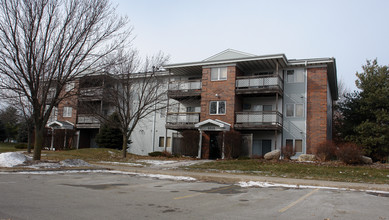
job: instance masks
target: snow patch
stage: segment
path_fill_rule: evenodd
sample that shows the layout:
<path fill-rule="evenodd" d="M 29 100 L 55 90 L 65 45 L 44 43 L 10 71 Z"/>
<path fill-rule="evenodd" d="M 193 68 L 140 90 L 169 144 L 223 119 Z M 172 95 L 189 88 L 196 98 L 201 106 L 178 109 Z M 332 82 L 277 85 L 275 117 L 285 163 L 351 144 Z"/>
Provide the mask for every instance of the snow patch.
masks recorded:
<path fill-rule="evenodd" d="M 143 167 L 144 165 L 136 163 L 132 163 L 118 162 L 117 162 L 101 161 L 97 163 L 107 164 L 120 165 L 128 166 Z"/>
<path fill-rule="evenodd" d="M 83 160 L 79 159 L 65 159 L 67 160 L 60 161 L 60 165 L 66 167 L 76 167 L 85 166 L 83 167 L 88 166 L 86 167 L 91 166 L 91 165 Z"/>
<path fill-rule="evenodd" d="M 21 153 L 17 152 L 7 152 L 5 153 L 1 153 L 0 156 L 0 167 L 12 167 L 24 164 L 26 161 L 30 160 L 30 158 Z"/>
<path fill-rule="evenodd" d="M 46 175 L 61 174 L 65 174 L 86 173 L 107 173 L 114 174 L 131 175 L 143 177 L 147 177 L 166 180 L 188 181 L 196 181 L 196 179 L 191 177 L 183 176 L 177 176 L 158 174 L 151 174 L 139 173 L 122 171 L 112 170 L 64 170 L 60 171 L 32 171 L 10 172 L 0 172 L 0 174 L 20 174 L 41 175 Z"/>
<path fill-rule="evenodd" d="M 325 189 L 336 190 L 340 189 L 342 190 L 346 190 L 345 188 L 327 187 L 319 186 L 301 185 L 286 184 L 282 184 L 267 182 L 250 181 L 248 182 L 239 182 L 239 186 L 244 187 L 260 187 L 264 188 L 273 187 L 295 188 L 317 189 Z"/>
<path fill-rule="evenodd" d="M 161 160 L 137 160 L 137 162 L 147 163 L 148 164 L 157 166 L 162 165 L 174 163 L 177 163 L 177 161 Z"/>

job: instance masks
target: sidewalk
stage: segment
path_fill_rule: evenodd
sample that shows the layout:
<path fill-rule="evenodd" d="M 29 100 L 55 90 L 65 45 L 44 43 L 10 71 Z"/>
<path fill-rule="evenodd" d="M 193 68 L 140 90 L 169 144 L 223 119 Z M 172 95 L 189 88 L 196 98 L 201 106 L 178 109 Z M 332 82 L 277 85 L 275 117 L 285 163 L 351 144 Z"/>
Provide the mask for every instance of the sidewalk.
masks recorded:
<path fill-rule="evenodd" d="M 369 190 L 384 191 L 389 192 L 389 184 L 380 184 L 358 183 L 342 182 L 318 180 L 300 179 L 273 177 L 254 175 L 244 174 L 240 174 L 217 172 L 201 172 L 182 169 L 175 167 L 161 166 L 139 167 L 133 167 L 116 165 L 94 164 L 102 168 L 107 169 L 122 171 L 149 174 L 159 174 L 177 176 L 183 176 L 192 177 L 200 181 L 218 182 L 219 183 L 236 184 L 240 182 L 247 182 L 251 181 L 267 183 L 284 184 L 302 186 L 311 186 L 322 187 L 339 188 L 349 190 Z"/>

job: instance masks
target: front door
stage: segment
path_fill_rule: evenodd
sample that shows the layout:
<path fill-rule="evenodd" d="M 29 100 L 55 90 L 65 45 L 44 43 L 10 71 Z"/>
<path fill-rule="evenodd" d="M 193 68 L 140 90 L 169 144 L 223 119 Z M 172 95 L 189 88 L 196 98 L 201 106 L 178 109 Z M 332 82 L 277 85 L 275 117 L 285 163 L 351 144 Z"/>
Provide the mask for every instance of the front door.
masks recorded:
<path fill-rule="evenodd" d="M 271 151 L 271 140 L 262 140 L 262 154 L 264 155 L 269 152 Z"/>
<path fill-rule="evenodd" d="M 211 134 L 210 135 L 210 144 L 209 159 L 216 159 L 221 158 L 221 154 L 220 149 L 218 142 L 218 135 L 217 133 L 213 133 Z"/>

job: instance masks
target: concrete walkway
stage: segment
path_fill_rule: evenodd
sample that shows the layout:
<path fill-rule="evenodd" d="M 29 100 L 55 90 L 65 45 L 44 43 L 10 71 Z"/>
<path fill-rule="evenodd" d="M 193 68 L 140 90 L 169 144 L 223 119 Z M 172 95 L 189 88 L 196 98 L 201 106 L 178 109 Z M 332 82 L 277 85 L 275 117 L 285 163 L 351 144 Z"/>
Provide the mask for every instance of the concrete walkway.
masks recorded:
<path fill-rule="evenodd" d="M 242 173 L 227 173 L 206 171 L 202 172 L 190 170 L 177 166 L 186 164 L 190 165 L 194 163 L 182 161 L 175 164 L 168 164 L 161 166 L 133 167 L 116 165 L 94 164 L 102 168 L 130 172 L 150 174 L 160 174 L 176 176 L 186 176 L 195 178 L 200 181 L 204 181 L 233 184 L 241 182 L 250 182 L 248 181 L 264 182 L 280 184 L 299 185 L 303 185 L 325 187 L 342 188 L 352 190 L 376 190 L 389 192 L 389 184 L 381 184 L 359 183 L 342 182 L 318 180 L 300 179 L 273 177 L 246 174 Z M 205 161 L 197 161 L 200 163 Z"/>

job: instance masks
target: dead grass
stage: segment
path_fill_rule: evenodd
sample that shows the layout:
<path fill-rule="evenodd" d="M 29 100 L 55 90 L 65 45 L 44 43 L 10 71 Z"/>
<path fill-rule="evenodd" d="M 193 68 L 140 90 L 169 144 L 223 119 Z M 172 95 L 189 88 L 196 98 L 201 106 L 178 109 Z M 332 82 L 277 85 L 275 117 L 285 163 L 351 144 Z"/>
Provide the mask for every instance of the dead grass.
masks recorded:
<path fill-rule="evenodd" d="M 335 162 L 331 163 L 301 163 L 286 161 L 271 162 L 263 160 L 253 160 L 229 160 L 217 161 L 201 164 L 194 165 L 190 167 L 191 169 L 202 170 L 233 171 L 242 171 L 249 174 L 279 177 L 306 179 L 312 179 L 333 181 L 352 182 L 374 183 L 385 184 L 389 184 L 389 168 L 386 166 L 351 166 Z"/>

